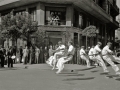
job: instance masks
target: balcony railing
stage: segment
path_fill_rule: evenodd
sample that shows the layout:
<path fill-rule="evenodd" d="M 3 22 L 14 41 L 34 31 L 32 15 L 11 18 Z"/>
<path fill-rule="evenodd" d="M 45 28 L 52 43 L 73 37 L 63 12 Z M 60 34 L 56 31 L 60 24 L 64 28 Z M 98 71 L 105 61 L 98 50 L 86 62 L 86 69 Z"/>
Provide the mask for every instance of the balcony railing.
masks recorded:
<path fill-rule="evenodd" d="M 50 21 L 46 20 L 45 25 L 51 25 L 55 26 L 66 25 L 66 21 L 64 20 L 52 20 Z"/>
<path fill-rule="evenodd" d="M 75 32 L 81 34 L 82 34 L 82 29 L 74 27 L 68 26 L 58 26 L 44 25 L 39 25 L 38 28 L 38 30 L 49 31 L 64 31 Z"/>

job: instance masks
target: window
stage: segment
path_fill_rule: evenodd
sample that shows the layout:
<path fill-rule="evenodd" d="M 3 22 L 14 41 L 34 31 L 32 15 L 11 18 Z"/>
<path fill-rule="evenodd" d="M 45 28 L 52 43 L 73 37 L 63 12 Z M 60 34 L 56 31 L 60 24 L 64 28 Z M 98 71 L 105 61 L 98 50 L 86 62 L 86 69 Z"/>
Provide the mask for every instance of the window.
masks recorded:
<path fill-rule="evenodd" d="M 31 14 L 32 21 L 36 21 L 36 8 L 34 7 L 35 8 L 30 8 L 29 10 L 30 16 Z"/>
<path fill-rule="evenodd" d="M 14 15 L 18 14 L 22 14 L 21 15 L 27 12 L 25 11 L 27 10 L 20 10 L 18 11 L 14 11 Z"/>
<path fill-rule="evenodd" d="M 82 28 L 83 24 L 83 17 L 80 13 L 79 18 L 79 27 Z"/>
<path fill-rule="evenodd" d="M 60 7 L 46 7 L 46 13 L 45 24 L 48 25 L 65 25 L 66 23 L 66 8 Z"/>

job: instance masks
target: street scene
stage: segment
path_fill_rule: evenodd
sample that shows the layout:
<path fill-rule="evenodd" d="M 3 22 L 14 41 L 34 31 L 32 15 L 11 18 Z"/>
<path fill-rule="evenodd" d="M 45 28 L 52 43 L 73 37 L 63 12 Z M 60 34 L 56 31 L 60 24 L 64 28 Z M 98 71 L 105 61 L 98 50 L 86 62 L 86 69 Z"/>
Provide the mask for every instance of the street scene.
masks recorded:
<path fill-rule="evenodd" d="M 0 0 L 0 90 L 119 90 L 120 78 L 120 0 Z"/>

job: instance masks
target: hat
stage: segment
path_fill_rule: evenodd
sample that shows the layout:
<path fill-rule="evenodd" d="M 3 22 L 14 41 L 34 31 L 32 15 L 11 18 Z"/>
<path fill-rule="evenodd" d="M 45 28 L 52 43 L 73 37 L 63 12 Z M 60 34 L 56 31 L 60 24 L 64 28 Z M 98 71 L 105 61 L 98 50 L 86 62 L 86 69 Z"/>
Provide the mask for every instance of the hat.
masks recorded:
<path fill-rule="evenodd" d="M 112 43 L 110 42 L 108 42 L 107 45 L 112 45 Z"/>
<path fill-rule="evenodd" d="M 96 44 L 103 45 L 101 44 L 103 43 L 99 42 Z"/>

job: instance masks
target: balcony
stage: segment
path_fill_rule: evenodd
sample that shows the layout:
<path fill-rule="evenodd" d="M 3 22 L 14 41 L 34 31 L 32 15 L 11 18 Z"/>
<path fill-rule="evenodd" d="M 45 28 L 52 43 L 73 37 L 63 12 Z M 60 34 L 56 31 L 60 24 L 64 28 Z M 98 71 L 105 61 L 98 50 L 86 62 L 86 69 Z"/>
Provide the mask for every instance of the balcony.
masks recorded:
<path fill-rule="evenodd" d="M 39 25 L 38 28 L 38 30 L 47 31 L 64 31 L 62 32 L 67 31 L 74 33 L 74 32 L 77 33 L 82 34 L 82 29 L 68 26 L 58 26 L 44 25 Z"/>

